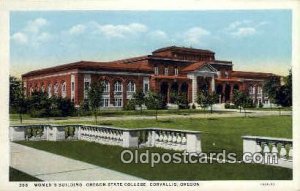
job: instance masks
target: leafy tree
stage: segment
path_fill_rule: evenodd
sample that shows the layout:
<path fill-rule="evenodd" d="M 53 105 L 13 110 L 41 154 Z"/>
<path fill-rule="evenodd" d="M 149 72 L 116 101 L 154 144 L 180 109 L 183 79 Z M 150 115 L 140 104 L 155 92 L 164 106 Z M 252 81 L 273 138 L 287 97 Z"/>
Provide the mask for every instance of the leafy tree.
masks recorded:
<path fill-rule="evenodd" d="M 26 99 L 24 93 L 22 85 L 22 82 L 18 79 L 15 77 L 11 76 L 9 77 L 10 83 L 10 101 L 9 99 L 10 110 L 15 111 L 19 114 L 20 123 L 22 123 L 23 119 L 22 114 L 26 113 L 27 107 Z"/>
<path fill-rule="evenodd" d="M 277 76 L 271 77 L 264 85 L 264 91 L 267 93 L 269 98 L 271 102 L 285 107 L 290 106 L 292 106 L 292 71 L 290 70 L 288 76 L 284 77 L 284 85 L 281 85 L 280 82 L 280 78 Z"/>
<path fill-rule="evenodd" d="M 133 94 L 133 97 L 135 104 L 139 106 L 140 107 L 140 111 L 142 114 L 142 106 L 145 102 L 145 95 L 142 90 L 138 90 L 137 92 Z"/>
<path fill-rule="evenodd" d="M 213 110 L 212 108 L 213 104 L 218 102 L 218 95 L 214 92 L 210 93 L 206 91 L 200 91 L 198 94 L 197 99 L 197 103 L 203 108 L 204 108 L 210 107 L 210 111 L 212 114 Z"/>
<path fill-rule="evenodd" d="M 75 111 L 75 107 L 73 101 L 72 103 L 70 99 L 59 97 L 55 97 L 51 99 L 52 105 L 51 109 L 55 111 L 56 109 L 58 112 L 58 116 L 68 116 L 73 115 Z"/>
<path fill-rule="evenodd" d="M 91 86 L 88 91 L 88 99 L 89 105 L 92 111 L 95 118 L 95 122 L 97 125 L 97 118 L 98 112 L 102 102 L 102 98 L 103 92 L 104 87 L 102 83 L 97 81 L 97 82 L 92 83 Z"/>
<path fill-rule="evenodd" d="M 280 86 L 276 93 L 276 98 L 275 96 L 276 103 L 284 107 L 292 106 L 292 73 L 290 69 L 289 74 L 289 75 L 284 78 L 284 85 Z"/>
<path fill-rule="evenodd" d="M 29 111 L 31 116 L 36 117 L 50 117 L 53 111 L 51 111 L 53 102 L 51 98 L 49 100 L 47 93 L 44 92 L 34 91 L 28 99 L 28 105 Z"/>
<path fill-rule="evenodd" d="M 188 108 L 188 103 L 186 95 L 182 94 L 179 94 L 175 92 L 171 92 L 170 94 L 170 98 L 171 102 L 176 104 L 178 105 L 178 109 L 181 108 Z"/>
<path fill-rule="evenodd" d="M 145 105 L 146 105 L 148 109 L 154 109 L 155 111 L 156 122 L 158 119 L 158 109 L 161 109 L 163 107 L 163 103 L 162 96 L 158 94 L 153 92 L 149 92 L 146 98 L 145 99 Z"/>
<path fill-rule="evenodd" d="M 233 94 L 233 98 L 232 100 L 236 107 L 237 106 L 240 110 L 240 114 L 243 107 L 244 111 L 246 117 L 246 112 L 245 108 L 250 107 L 252 104 L 252 100 L 246 93 L 236 90 L 234 90 Z"/>
<path fill-rule="evenodd" d="M 273 76 L 270 78 L 264 83 L 263 90 L 267 94 L 269 99 L 271 102 L 272 103 L 276 103 L 276 96 L 280 87 L 280 78 L 277 76 Z"/>

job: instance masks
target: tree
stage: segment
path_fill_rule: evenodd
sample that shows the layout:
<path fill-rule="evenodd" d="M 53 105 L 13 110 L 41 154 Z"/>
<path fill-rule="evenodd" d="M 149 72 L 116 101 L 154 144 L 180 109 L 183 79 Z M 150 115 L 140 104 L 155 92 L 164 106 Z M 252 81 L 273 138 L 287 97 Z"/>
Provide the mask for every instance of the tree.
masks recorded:
<path fill-rule="evenodd" d="M 150 91 L 145 99 L 145 105 L 146 105 L 148 109 L 154 109 L 155 111 L 156 122 L 158 119 L 158 109 L 161 109 L 163 107 L 163 103 L 162 96 L 157 94 L 158 93 L 151 92 Z"/>
<path fill-rule="evenodd" d="M 206 91 L 200 91 L 198 94 L 197 99 L 197 103 L 203 108 L 211 107 L 210 108 L 210 113 L 214 112 L 212 107 L 214 103 L 218 102 L 218 95 L 214 92 L 210 93 Z"/>
<path fill-rule="evenodd" d="M 244 113 L 246 117 L 246 112 L 245 108 L 251 106 L 252 102 L 252 100 L 246 93 L 236 90 L 234 90 L 233 94 L 233 98 L 232 100 L 235 105 L 235 106 L 239 107 L 240 111 L 241 114 L 241 110 L 242 108 L 244 109 Z"/>
<path fill-rule="evenodd" d="M 104 86 L 101 82 L 97 81 L 97 82 L 92 83 L 88 91 L 88 102 L 93 114 L 95 118 L 95 124 L 97 124 L 97 120 L 98 112 L 102 102 L 102 98 L 104 87 Z"/>
<path fill-rule="evenodd" d="M 273 76 L 270 78 L 264 83 L 263 90 L 267 94 L 269 99 L 271 103 L 276 103 L 276 96 L 280 87 L 280 78 L 277 76 Z"/>
<path fill-rule="evenodd" d="M 171 91 L 170 96 L 171 103 L 174 103 L 178 105 L 178 109 L 183 108 L 185 109 L 188 108 L 188 103 L 187 96 L 183 94 L 179 93 L 180 94 L 173 92 L 172 93 Z"/>
<path fill-rule="evenodd" d="M 137 92 L 133 94 L 133 97 L 135 101 L 135 104 L 139 106 L 140 108 L 140 113 L 142 113 L 142 106 L 145 102 L 145 95 L 142 90 L 138 90 Z"/>
<path fill-rule="evenodd" d="M 28 109 L 31 116 L 34 117 L 48 117 L 53 115 L 56 111 L 52 110 L 53 103 L 53 99 L 51 97 L 49 100 L 47 93 L 43 92 L 36 91 L 32 92 L 30 97 L 28 97 L 28 102 L 27 100 L 28 105 Z M 57 112 L 56 116 L 60 116 L 60 113 Z"/>
<path fill-rule="evenodd" d="M 275 96 L 276 104 L 278 104 L 284 107 L 287 107 L 292 106 L 292 73 L 290 69 L 289 74 L 289 75 L 284 78 L 284 85 L 280 86 L 277 91 Z"/>
<path fill-rule="evenodd" d="M 20 123 L 22 123 L 23 119 L 22 114 L 24 114 L 26 112 L 27 108 L 26 100 L 23 89 L 22 84 L 22 82 L 15 77 L 11 76 L 9 77 L 10 83 L 10 101 L 9 99 L 10 110 L 16 111 L 19 115 Z"/>
<path fill-rule="evenodd" d="M 284 83 L 282 86 L 280 83 L 280 78 L 277 76 L 271 77 L 264 85 L 264 90 L 267 94 L 269 98 L 271 101 L 272 102 L 285 107 L 290 106 L 292 106 L 292 71 L 290 70 L 288 76 L 284 77 Z"/>

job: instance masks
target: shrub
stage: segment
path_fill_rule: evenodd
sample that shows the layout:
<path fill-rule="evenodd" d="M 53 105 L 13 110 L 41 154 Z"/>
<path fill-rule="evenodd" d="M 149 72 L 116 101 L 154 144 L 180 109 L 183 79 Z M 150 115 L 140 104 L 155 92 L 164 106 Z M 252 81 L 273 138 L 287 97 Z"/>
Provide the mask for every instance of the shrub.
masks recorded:
<path fill-rule="evenodd" d="M 195 104 L 192 104 L 192 109 L 196 109 L 196 108 Z"/>
<path fill-rule="evenodd" d="M 230 104 L 229 103 L 225 103 L 225 109 L 230 109 Z"/>
<path fill-rule="evenodd" d="M 135 104 L 136 106 L 135 101 L 134 99 L 130 99 L 132 100 L 128 100 L 127 104 L 124 106 L 124 110 L 135 110 Z"/>

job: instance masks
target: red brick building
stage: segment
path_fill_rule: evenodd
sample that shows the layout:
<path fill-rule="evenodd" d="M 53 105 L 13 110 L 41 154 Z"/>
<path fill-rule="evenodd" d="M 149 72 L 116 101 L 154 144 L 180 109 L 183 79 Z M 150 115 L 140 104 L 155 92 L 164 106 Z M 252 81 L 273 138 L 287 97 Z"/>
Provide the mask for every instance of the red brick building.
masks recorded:
<path fill-rule="evenodd" d="M 150 91 L 157 92 L 165 96 L 165 103 L 171 103 L 170 93 L 180 93 L 186 95 L 189 103 L 195 103 L 198 90 L 215 91 L 219 96 L 219 103 L 231 102 L 232 96 L 232 91 L 236 89 L 249 93 L 255 103 L 264 103 L 268 102 L 267 96 L 262 91 L 262 87 L 265 80 L 274 75 L 270 73 L 249 72 L 241 71 L 234 71 L 233 66 L 231 61 L 224 61 L 215 59 L 215 52 L 208 50 L 172 46 L 156 50 L 150 55 L 108 62 L 97 62 L 83 61 L 32 71 L 21 76 L 26 90 L 27 97 L 34 91 L 42 91 L 47 92 L 49 97 L 54 96 L 60 96 L 70 98 L 77 106 L 87 98 L 87 91 L 93 81 L 103 81 L 105 85 L 103 99 L 103 107 L 123 107 L 136 91 L 140 89 L 146 92 Z"/>

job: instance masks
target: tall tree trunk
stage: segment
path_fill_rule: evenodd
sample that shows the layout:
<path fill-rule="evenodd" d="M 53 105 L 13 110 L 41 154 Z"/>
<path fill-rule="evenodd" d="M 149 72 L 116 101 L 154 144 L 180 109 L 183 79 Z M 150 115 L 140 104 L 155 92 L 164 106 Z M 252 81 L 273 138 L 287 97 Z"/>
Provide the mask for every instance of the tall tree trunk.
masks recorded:
<path fill-rule="evenodd" d="M 21 125 L 22 123 L 22 114 L 23 113 L 19 112 L 19 117 Z"/>

